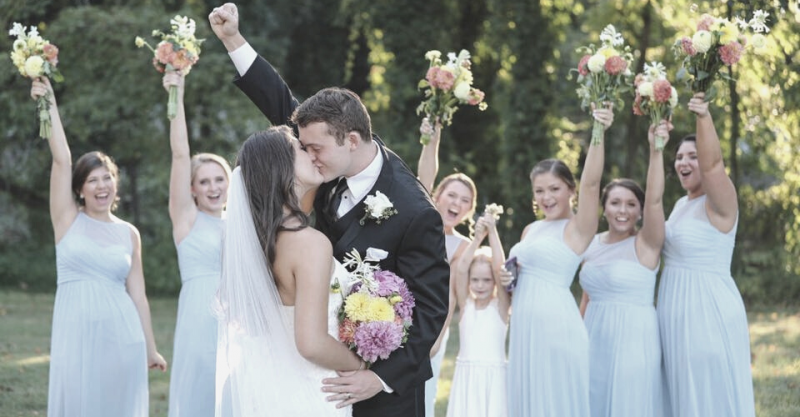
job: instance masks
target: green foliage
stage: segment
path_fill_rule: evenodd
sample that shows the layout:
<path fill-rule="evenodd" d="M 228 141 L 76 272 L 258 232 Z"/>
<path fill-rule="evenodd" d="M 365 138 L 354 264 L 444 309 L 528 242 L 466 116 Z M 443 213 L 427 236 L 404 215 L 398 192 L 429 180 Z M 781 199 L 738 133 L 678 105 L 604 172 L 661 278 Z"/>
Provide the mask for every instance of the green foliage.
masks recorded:
<path fill-rule="evenodd" d="M 579 178 L 592 121 L 580 108 L 575 81 L 566 77 L 579 61 L 575 48 L 597 38 L 604 26 L 613 23 L 633 49 L 636 73 L 645 62 L 663 61 L 672 79 L 679 66 L 669 48 L 678 38 L 692 32 L 701 12 L 722 16 L 749 16 L 759 7 L 771 13 L 768 51 L 762 56 L 747 56 L 733 69 L 736 84 L 715 83 L 720 94 L 711 106 L 727 167 L 739 190 L 740 217 L 733 271 L 747 303 L 792 301 L 800 294 L 793 283 L 800 272 L 800 26 L 797 2 L 726 2 L 687 0 L 668 1 L 488 0 L 413 0 L 400 6 L 388 0 L 239 1 L 242 34 L 278 69 L 301 100 L 324 86 L 344 85 L 360 93 L 371 114 L 374 130 L 413 167 L 419 155 L 419 117 L 413 111 L 424 97 L 417 84 L 428 68 L 423 56 L 427 50 L 472 51 L 474 84 L 485 91 L 489 108 L 484 113 L 465 105 L 454 116 L 454 124 L 444 130 L 440 150 L 440 177 L 457 170 L 471 176 L 479 187 L 478 210 L 492 201 L 507 207 L 499 227 L 506 249 L 518 241 L 522 228 L 533 220 L 529 171 L 537 161 L 550 157 L 562 158 Z M 96 148 L 115 157 L 122 170 L 120 217 L 133 222 L 142 233 L 146 279 L 150 293 L 175 293 L 180 285 L 167 210 L 167 190 L 169 165 L 168 122 L 164 116 L 167 96 L 147 54 L 133 45 L 133 37 L 167 28 L 174 13 L 195 18 L 198 38 L 206 38 L 200 60 L 187 79 L 186 101 L 192 151 L 215 152 L 232 160 L 240 143 L 251 132 L 268 126 L 268 122 L 230 82 L 235 72 L 224 49 L 209 28 L 206 15 L 222 2 L 192 0 L 102 1 L 80 7 L 58 0 L 6 0 L 0 11 L 0 22 L 5 30 L 14 21 L 36 26 L 61 49 L 60 67 L 67 80 L 55 89 L 74 158 Z M 36 139 L 35 103 L 29 98 L 29 82 L 18 75 L 6 55 L 12 42 L 0 36 L 0 184 L 0 285 L 50 289 L 55 281 L 52 236 L 47 205 L 50 157 L 46 142 Z M 633 117 L 627 105 L 606 135 L 605 181 L 622 175 L 644 182 L 647 159 L 646 122 Z M 692 92 L 681 87 L 666 161 L 671 162 L 676 140 L 694 131 L 694 118 L 684 107 Z M 669 167 L 664 201 L 667 213 L 684 192 Z"/>

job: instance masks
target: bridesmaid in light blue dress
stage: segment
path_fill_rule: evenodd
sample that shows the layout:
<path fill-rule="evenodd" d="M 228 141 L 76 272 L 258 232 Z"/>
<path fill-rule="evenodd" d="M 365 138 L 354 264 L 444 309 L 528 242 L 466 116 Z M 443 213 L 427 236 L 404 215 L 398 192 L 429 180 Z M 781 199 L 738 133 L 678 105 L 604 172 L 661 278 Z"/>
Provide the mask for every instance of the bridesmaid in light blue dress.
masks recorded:
<path fill-rule="evenodd" d="M 53 159 L 50 183 L 50 211 L 55 237 L 58 281 L 53 316 L 50 356 L 48 417 L 104 417 L 108 416 L 144 417 L 149 416 L 148 367 L 166 370 L 166 363 L 157 351 L 153 335 L 142 270 L 140 237 L 135 227 L 111 214 L 117 202 L 118 168 L 108 156 L 100 152 L 91 152 L 79 158 L 73 171 L 71 167 L 71 156 L 53 92 L 48 79 L 33 81 L 31 96 L 36 99 L 50 93 L 51 136 L 48 140 Z"/>
<path fill-rule="evenodd" d="M 751 369 L 749 332 L 743 301 L 730 273 L 730 264 L 735 241 L 738 216 L 738 207 L 735 187 L 725 171 L 718 136 L 702 93 L 698 93 L 689 102 L 688 108 L 696 114 L 696 139 L 688 136 L 678 146 L 675 169 L 687 194 L 677 202 L 666 224 L 666 240 L 664 250 L 664 268 L 661 278 L 657 307 L 666 373 L 673 411 L 676 416 L 687 417 L 721 416 L 736 417 L 755 416 Z"/>
<path fill-rule="evenodd" d="M 217 336 L 217 320 L 212 311 L 212 304 L 219 285 L 221 272 L 221 248 L 224 225 L 222 217 L 226 202 L 231 168 L 223 158 L 212 154 L 202 153 L 190 158 L 183 97 L 184 87 L 184 77 L 174 72 L 167 72 L 163 78 L 163 85 L 168 91 L 170 86 L 178 87 L 177 116 L 171 121 L 170 140 L 172 154 L 169 211 L 173 226 L 173 237 L 177 248 L 179 267 L 182 281 L 174 341 L 173 362 L 170 380 L 169 417 L 212 417 L 214 413 Z"/>
<path fill-rule="evenodd" d="M 453 266 L 471 240 L 457 231 L 454 227 L 467 222 L 471 230 L 477 201 L 477 189 L 472 179 L 463 173 L 456 173 L 445 176 L 433 190 L 433 187 L 439 164 L 438 154 L 442 128 L 441 124 L 431 125 L 428 118 L 424 118 L 420 130 L 422 134 L 429 134 L 431 138 L 429 143 L 423 146 L 418 165 L 418 178 L 427 191 L 432 193 L 432 198 L 437 209 L 442 217 L 445 235 L 445 240 L 448 262 Z M 438 382 L 442 364 L 449 338 L 449 328 L 456 306 L 454 290 L 451 285 L 448 315 L 442 331 L 431 350 L 431 362 L 433 377 L 426 382 L 425 389 L 426 416 L 435 417 L 435 404 L 438 388 Z M 451 284 L 454 279 L 451 272 Z"/>
<path fill-rule="evenodd" d="M 664 216 L 662 198 L 664 187 L 664 165 L 662 152 L 654 147 L 654 134 L 668 138 L 669 124 L 664 121 L 657 128 L 651 127 L 648 134 L 650 142 L 650 159 L 647 180 L 647 194 L 631 179 L 618 179 L 611 182 L 604 188 L 601 200 L 609 231 L 596 235 L 585 254 L 580 276 L 583 293 L 581 309 L 589 337 L 590 391 L 590 408 L 592 417 L 655 417 L 670 416 L 665 411 L 664 387 L 660 338 L 654 300 L 655 285 L 661 250 L 664 240 Z M 637 231 L 636 223 L 643 218 L 643 227 Z"/>
<path fill-rule="evenodd" d="M 532 170 L 531 175 L 535 206 L 544 213 L 544 220 L 534 222 L 523 231 L 522 240 L 511 249 L 509 257 L 516 256 L 520 272 L 513 295 L 508 368 L 508 416 L 513 417 L 589 417 L 589 359 L 587 334 L 570 287 L 584 252 L 597 231 L 600 184 L 604 159 L 604 147 L 602 143 L 589 147 L 581 179 L 577 213 L 573 213 L 570 202 L 575 193 L 575 184 L 572 174 L 562 161 L 551 159 L 539 162 Z M 593 110 L 594 118 L 608 128 L 613 120 L 612 110 L 604 108 Z"/>

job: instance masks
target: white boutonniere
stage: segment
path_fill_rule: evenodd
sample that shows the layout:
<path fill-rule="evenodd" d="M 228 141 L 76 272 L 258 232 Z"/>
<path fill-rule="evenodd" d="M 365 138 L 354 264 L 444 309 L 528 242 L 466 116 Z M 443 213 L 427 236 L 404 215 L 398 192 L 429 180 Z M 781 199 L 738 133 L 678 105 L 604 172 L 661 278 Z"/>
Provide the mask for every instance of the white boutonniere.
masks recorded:
<path fill-rule="evenodd" d="M 398 213 L 393 204 L 388 198 L 387 196 L 379 191 L 376 191 L 375 195 L 371 195 L 367 196 L 364 202 L 366 207 L 365 214 L 359 222 L 362 227 L 367 219 L 372 219 L 378 224 L 387 219 L 393 215 Z"/>

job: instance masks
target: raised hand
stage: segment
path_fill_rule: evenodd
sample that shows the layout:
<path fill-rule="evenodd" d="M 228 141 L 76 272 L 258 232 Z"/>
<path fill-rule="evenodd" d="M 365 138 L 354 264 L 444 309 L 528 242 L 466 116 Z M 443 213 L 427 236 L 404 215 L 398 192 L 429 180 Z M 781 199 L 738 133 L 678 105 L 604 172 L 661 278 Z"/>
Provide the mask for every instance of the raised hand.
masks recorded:
<path fill-rule="evenodd" d="M 53 92 L 52 87 L 48 78 L 46 77 L 40 77 L 33 79 L 31 90 L 31 96 L 33 100 L 37 100 L 41 97 L 45 96 L 49 91 L 51 99 L 50 98 L 51 104 L 55 104 L 55 98 L 52 92 Z"/>
<path fill-rule="evenodd" d="M 673 129 L 673 125 L 670 120 L 661 120 L 658 125 L 650 125 L 648 132 L 648 140 L 650 144 L 651 149 L 655 149 L 655 141 L 656 137 L 662 138 L 664 147 L 669 142 L 669 132 Z"/>
<path fill-rule="evenodd" d="M 486 238 L 491 227 L 488 220 L 487 220 L 485 215 L 482 215 L 477 221 L 475 225 L 475 239 L 479 241 L 479 242 Z M 493 224 L 493 217 L 492 222 Z"/>
<path fill-rule="evenodd" d="M 179 92 L 183 93 L 185 78 L 180 72 L 174 71 L 166 71 L 162 79 L 162 84 L 165 90 L 169 92 L 170 87 L 174 86 L 178 88 Z"/>
<path fill-rule="evenodd" d="M 708 108 L 710 104 L 704 100 L 705 94 L 701 92 L 698 92 L 690 99 L 688 105 L 688 109 L 696 114 L 699 118 L 703 118 L 709 116 L 709 112 Z"/>
<path fill-rule="evenodd" d="M 605 102 L 604 107 L 600 108 L 596 108 L 594 104 L 591 105 L 592 109 L 592 115 L 595 120 L 602 124 L 605 131 L 612 125 L 614 118 L 613 108 L 613 104 L 609 102 Z"/>
<path fill-rule="evenodd" d="M 227 46 L 226 42 L 240 35 L 239 30 L 239 16 L 237 6 L 232 3 L 226 3 L 221 6 L 215 7 L 209 15 L 209 22 L 214 33 Z"/>

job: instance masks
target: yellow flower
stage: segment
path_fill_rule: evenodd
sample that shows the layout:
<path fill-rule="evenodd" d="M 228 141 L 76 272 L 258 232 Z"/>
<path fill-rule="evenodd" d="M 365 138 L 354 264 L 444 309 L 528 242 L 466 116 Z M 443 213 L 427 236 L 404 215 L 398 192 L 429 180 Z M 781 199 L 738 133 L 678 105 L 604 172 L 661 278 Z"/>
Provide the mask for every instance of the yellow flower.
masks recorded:
<path fill-rule="evenodd" d="M 135 39 L 135 45 L 139 48 L 143 47 L 145 43 L 144 39 L 138 36 Z"/>
<path fill-rule="evenodd" d="M 713 38 L 710 32 L 704 30 L 700 30 L 694 34 L 692 38 L 692 45 L 698 53 L 706 53 L 710 49 L 713 39 Z"/>
<path fill-rule="evenodd" d="M 43 75 L 43 71 L 44 61 L 40 56 L 30 56 L 26 61 L 24 65 L 25 73 L 28 77 L 33 78 Z"/>
<path fill-rule="evenodd" d="M 197 56 L 198 54 L 198 49 L 195 44 L 194 42 L 186 42 L 182 45 L 191 55 L 192 56 Z"/>
<path fill-rule="evenodd" d="M 27 58 L 26 53 L 22 50 L 16 50 L 11 53 L 11 58 L 13 63 L 17 68 L 21 70 L 23 75 L 25 75 L 24 71 L 25 62 Z"/>
<path fill-rule="evenodd" d="M 721 24 L 720 31 L 720 44 L 726 45 L 734 41 L 738 40 L 739 35 L 739 31 L 736 25 L 729 22 L 725 22 Z"/>
<path fill-rule="evenodd" d="M 403 301 L 403 298 L 399 295 L 394 295 L 396 296 L 392 296 L 389 301 L 393 305 Z"/>
<path fill-rule="evenodd" d="M 607 47 L 603 47 L 597 52 L 603 55 L 607 59 L 613 56 L 619 56 L 619 52 L 614 49 L 615 48 Z"/>
<path fill-rule="evenodd" d="M 427 60 L 432 61 L 439 59 L 441 56 L 441 52 L 437 50 L 432 50 L 427 52 L 426 51 L 425 57 Z"/>
<path fill-rule="evenodd" d="M 369 315 L 370 321 L 386 321 L 390 322 L 394 321 L 395 313 L 393 308 L 389 301 L 384 298 L 375 298 L 370 302 L 369 311 Z"/>
<path fill-rule="evenodd" d="M 653 84 L 650 82 L 645 81 L 638 85 L 638 91 L 641 96 L 648 97 L 652 97 L 653 93 Z"/>
<path fill-rule="evenodd" d="M 469 94 L 471 89 L 470 85 L 466 82 L 460 82 L 456 84 L 456 85 L 453 91 L 455 97 L 463 101 L 469 100 Z"/>
<path fill-rule="evenodd" d="M 361 293 L 355 293 L 348 296 L 345 302 L 345 314 L 353 321 L 364 321 L 367 319 L 370 300 L 368 295 Z"/>

